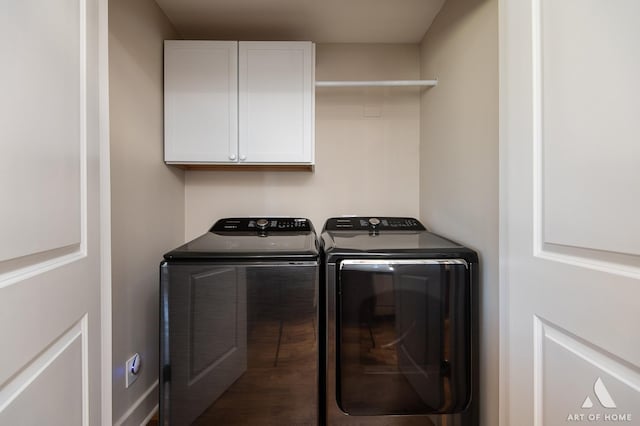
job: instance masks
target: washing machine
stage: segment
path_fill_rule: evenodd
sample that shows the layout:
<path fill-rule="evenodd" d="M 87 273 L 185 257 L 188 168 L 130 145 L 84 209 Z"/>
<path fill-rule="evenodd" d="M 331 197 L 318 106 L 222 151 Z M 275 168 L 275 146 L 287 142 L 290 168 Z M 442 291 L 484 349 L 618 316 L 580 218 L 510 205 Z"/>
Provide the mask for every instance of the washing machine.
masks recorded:
<path fill-rule="evenodd" d="M 416 218 L 396 217 L 339 217 L 327 220 L 321 236 L 326 286 L 322 300 L 326 333 L 322 338 L 325 343 L 322 355 L 323 421 L 330 425 L 399 425 L 478 426 L 478 256 L 473 250 L 430 232 Z"/>
<path fill-rule="evenodd" d="M 317 424 L 319 415 L 318 321 L 319 292 L 319 251 L 317 237 L 311 222 L 307 218 L 271 217 L 224 218 L 216 222 L 207 233 L 165 254 L 160 266 L 160 425 L 214 425 L 237 424 L 258 425 Z"/>

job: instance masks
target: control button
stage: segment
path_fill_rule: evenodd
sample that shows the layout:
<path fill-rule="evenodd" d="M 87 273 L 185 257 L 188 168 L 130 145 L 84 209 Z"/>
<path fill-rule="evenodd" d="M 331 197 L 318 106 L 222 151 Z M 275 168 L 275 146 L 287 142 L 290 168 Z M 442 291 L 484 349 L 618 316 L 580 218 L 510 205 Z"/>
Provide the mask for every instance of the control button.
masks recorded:
<path fill-rule="evenodd" d="M 269 221 L 266 219 L 260 219 L 256 221 L 256 224 L 259 229 L 263 230 L 267 228 L 269 224 Z"/>
<path fill-rule="evenodd" d="M 381 222 L 378 218 L 370 218 L 368 222 L 374 228 L 378 226 Z"/>

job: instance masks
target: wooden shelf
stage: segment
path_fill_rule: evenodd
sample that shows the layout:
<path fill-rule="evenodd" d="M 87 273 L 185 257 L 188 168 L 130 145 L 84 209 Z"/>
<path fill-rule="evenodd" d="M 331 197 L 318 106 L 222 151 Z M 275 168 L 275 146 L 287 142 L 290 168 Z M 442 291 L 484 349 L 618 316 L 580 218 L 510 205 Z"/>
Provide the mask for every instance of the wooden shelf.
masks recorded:
<path fill-rule="evenodd" d="M 177 167 L 185 170 L 226 171 L 271 171 L 294 172 L 313 172 L 315 165 L 285 164 L 261 165 L 255 164 L 248 164 L 244 165 L 240 164 L 179 164 L 165 163 L 168 165 Z"/>
<path fill-rule="evenodd" d="M 315 84 L 316 88 L 323 87 L 432 87 L 437 85 L 438 81 L 436 80 L 373 80 L 371 81 L 316 81 Z"/>

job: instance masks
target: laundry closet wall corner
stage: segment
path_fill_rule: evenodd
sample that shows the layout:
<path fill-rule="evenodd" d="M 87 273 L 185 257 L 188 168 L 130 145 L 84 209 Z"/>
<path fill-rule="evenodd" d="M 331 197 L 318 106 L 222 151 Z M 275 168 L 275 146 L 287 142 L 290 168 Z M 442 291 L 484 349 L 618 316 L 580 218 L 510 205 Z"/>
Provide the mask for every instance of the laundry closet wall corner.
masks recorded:
<path fill-rule="evenodd" d="M 139 425 L 155 408 L 158 401 L 158 266 L 163 253 L 182 243 L 184 235 L 184 171 L 166 166 L 163 161 L 163 40 L 178 38 L 176 31 L 154 0 L 109 0 L 109 41 L 112 222 L 113 378 L 113 420 L 116 425 Z M 125 361 L 136 352 L 140 353 L 142 362 L 139 377 L 129 388 L 125 388 Z"/>
<path fill-rule="evenodd" d="M 448 0 L 424 37 L 421 48 L 421 79 L 438 78 L 437 87 L 423 91 L 421 102 L 420 219 L 433 231 L 463 243 L 478 251 L 480 260 L 480 425 L 485 426 L 498 425 L 498 354 L 499 350 L 498 309 L 498 121 L 498 0 Z"/>

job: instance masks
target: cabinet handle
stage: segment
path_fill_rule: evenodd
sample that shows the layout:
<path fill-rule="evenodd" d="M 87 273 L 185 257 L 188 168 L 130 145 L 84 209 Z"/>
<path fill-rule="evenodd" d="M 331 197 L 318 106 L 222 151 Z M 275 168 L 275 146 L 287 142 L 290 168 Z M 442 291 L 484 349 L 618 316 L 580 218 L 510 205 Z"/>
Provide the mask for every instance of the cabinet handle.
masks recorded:
<path fill-rule="evenodd" d="M 230 154 L 229 157 L 230 160 L 236 160 L 236 155 L 234 154 Z"/>
<path fill-rule="evenodd" d="M 240 161 L 245 161 L 246 159 L 246 155 L 240 155 Z"/>

